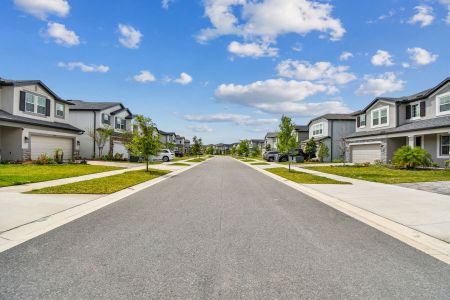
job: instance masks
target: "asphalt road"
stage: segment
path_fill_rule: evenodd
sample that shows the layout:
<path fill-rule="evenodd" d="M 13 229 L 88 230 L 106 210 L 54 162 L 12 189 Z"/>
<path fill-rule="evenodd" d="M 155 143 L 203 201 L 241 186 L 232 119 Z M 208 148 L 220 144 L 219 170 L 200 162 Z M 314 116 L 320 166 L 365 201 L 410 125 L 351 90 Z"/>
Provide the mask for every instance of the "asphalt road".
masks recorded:
<path fill-rule="evenodd" d="M 248 167 L 230 158 L 215 158 L 199 166 L 0 254 L 0 299 L 7 299 L 201 299 L 450 299 L 450 266 L 422 253 Z"/>

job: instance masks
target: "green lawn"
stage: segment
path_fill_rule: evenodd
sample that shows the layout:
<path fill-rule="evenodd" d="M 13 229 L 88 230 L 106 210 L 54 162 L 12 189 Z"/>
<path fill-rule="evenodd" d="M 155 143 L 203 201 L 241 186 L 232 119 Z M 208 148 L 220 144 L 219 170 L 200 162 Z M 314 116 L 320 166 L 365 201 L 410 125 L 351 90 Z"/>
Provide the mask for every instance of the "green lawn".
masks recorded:
<path fill-rule="evenodd" d="M 47 181 L 90 174 L 122 169 L 121 167 L 101 166 L 75 164 L 57 165 L 42 165 L 22 164 L 24 165 L 17 164 L 15 165 L 11 164 L 9 165 L 0 165 L 0 187 Z"/>
<path fill-rule="evenodd" d="M 171 171 L 150 169 L 148 173 L 144 170 L 136 171 L 132 171 L 116 175 L 110 176 L 84 181 L 34 190 L 27 193 L 34 194 L 110 194 L 124 189 L 169 173 Z"/>
<path fill-rule="evenodd" d="M 335 180 L 324 177 L 314 175 L 302 172 L 291 170 L 291 173 L 287 168 L 282 167 L 278 168 L 269 168 L 265 170 L 272 173 L 297 183 L 306 184 L 350 184 L 348 183 Z"/>
<path fill-rule="evenodd" d="M 178 166 L 190 166 L 190 164 L 180 162 L 177 162 L 173 163 L 169 164 L 169 165 Z"/>
<path fill-rule="evenodd" d="M 418 182 L 441 181 L 450 181 L 450 170 L 417 170 L 391 169 L 386 167 L 380 166 L 357 167 L 355 166 L 319 166 L 315 167 L 306 167 L 309 169 L 332 174 L 358 179 L 382 183 L 395 184 L 399 183 Z"/>
<path fill-rule="evenodd" d="M 255 163 L 251 163 L 251 165 L 271 165 L 269 163 L 263 162 L 253 162 Z"/>
<path fill-rule="evenodd" d="M 253 159 L 243 159 L 240 161 L 245 162 L 255 162 L 255 160 Z"/>
<path fill-rule="evenodd" d="M 206 159 L 200 158 L 196 158 L 188 160 L 185 162 L 202 162 Z"/>

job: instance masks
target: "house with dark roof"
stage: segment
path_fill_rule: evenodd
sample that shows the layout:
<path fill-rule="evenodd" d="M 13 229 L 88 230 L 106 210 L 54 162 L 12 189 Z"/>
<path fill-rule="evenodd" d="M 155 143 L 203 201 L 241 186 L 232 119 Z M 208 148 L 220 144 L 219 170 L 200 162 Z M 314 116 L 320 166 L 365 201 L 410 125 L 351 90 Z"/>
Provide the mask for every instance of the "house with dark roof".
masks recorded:
<path fill-rule="evenodd" d="M 63 149 L 63 159 L 68 160 L 77 157 L 79 152 L 79 139 L 83 131 L 80 127 L 73 126 L 69 121 L 70 113 L 69 108 L 73 104 L 60 97 L 40 80 L 9 80 L 0 78 L 0 161 L 15 161 L 34 160 L 44 153 L 53 158 L 56 149 Z"/>
<path fill-rule="evenodd" d="M 325 114 L 311 120 L 308 124 L 308 134 L 309 138 L 313 138 L 317 146 L 317 152 L 319 148 L 321 142 L 329 148 L 329 156 L 323 159 L 326 163 L 334 160 L 343 160 L 345 157 L 345 137 L 355 132 L 355 117 L 351 114 Z M 301 141 L 301 147 L 303 148 L 307 140 Z"/>
<path fill-rule="evenodd" d="M 347 160 L 355 163 L 380 161 L 388 164 L 392 159 L 394 152 L 399 148 L 406 145 L 413 147 L 421 147 L 431 154 L 433 161 L 443 166 L 445 160 L 449 159 L 450 106 L 450 105 L 450 76 L 434 87 L 415 94 L 414 95 L 395 98 L 389 97 L 377 97 L 364 108 L 353 114 L 356 118 L 356 131 L 346 137 L 346 148 Z"/>
<path fill-rule="evenodd" d="M 249 139 L 250 149 L 260 149 L 258 150 L 262 153 L 263 151 L 264 153 L 265 141 L 264 139 Z"/>
<path fill-rule="evenodd" d="M 163 145 L 164 147 L 169 148 L 173 148 L 174 144 L 176 149 L 176 132 L 168 132 L 161 130 L 158 129 L 158 130 L 160 137 L 160 141 Z M 175 149 L 171 149 L 171 150 L 175 150 Z"/>
<path fill-rule="evenodd" d="M 129 158 L 130 153 L 125 146 L 124 134 L 133 131 L 132 121 L 133 116 L 130 110 L 124 106 L 121 102 L 99 102 L 79 100 L 67 100 L 70 104 L 70 123 L 75 126 L 83 129 L 85 132 L 80 138 L 79 145 L 79 150 L 81 158 L 88 158 L 97 157 L 101 155 L 120 155 L 125 159 Z M 91 137 L 91 133 L 106 128 L 112 128 L 114 132 L 101 150 L 96 143 L 96 141 Z"/>
<path fill-rule="evenodd" d="M 185 155 L 186 152 L 185 147 L 185 137 L 178 135 L 177 134 L 175 138 L 176 150 L 178 151 L 184 155 Z"/>
<path fill-rule="evenodd" d="M 264 145 L 264 149 L 270 148 L 269 152 L 270 151 L 278 150 L 277 149 L 278 136 L 279 132 L 267 132 L 264 139 L 265 143 Z"/>
<path fill-rule="evenodd" d="M 308 140 L 309 136 L 309 129 L 307 125 L 297 125 L 295 126 L 296 138 L 298 145 L 301 145 L 304 141 Z"/>

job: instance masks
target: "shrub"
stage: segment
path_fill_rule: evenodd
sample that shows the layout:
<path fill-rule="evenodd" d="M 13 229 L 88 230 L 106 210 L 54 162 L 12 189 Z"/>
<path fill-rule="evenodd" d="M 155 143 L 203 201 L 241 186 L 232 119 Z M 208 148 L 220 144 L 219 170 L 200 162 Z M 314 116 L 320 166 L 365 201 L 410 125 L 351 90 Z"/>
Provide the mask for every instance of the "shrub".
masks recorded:
<path fill-rule="evenodd" d="M 410 169 L 418 167 L 428 167 L 432 165 L 432 161 L 431 156 L 427 151 L 419 147 L 415 147 L 413 148 L 409 146 L 403 146 L 395 152 L 392 161 L 395 166 L 400 167 L 404 167 Z"/>
<path fill-rule="evenodd" d="M 59 148 L 58 148 L 56 149 L 55 150 L 54 157 L 54 161 L 59 164 L 62 164 L 63 162 L 63 158 L 64 154 L 63 149 Z"/>
<path fill-rule="evenodd" d="M 115 153 L 114 156 L 114 160 L 117 160 L 122 161 L 123 159 L 123 154 L 119 153 Z"/>
<path fill-rule="evenodd" d="M 450 168 L 450 160 L 446 160 L 445 162 L 444 160 L 444 164 L 445 168 Z"/>
<path fill-rule="evenodd" d="M 310 160 L 314 158 L 315 158 L 317 149 L 317 147 L 313 137 L 306 142 L 305 148 L 304 146 L 304 151 L 307 156 L 307 159 Z"/>
<path fill-rule="evenodd" d="M 319 150 L 318 155 L 320 162 L 323 162 L 325 158 L 327 158 L 329 155 L 329 149 L 324 143 L 320 142 Z"/>
<path fill-rule="evenodd" d="M 46 154 L 42 154 L 40 155 L 39 155 L 37 159 L 36 159 L 34 163 L 40 165 L 44 165 L 51 164 L 53 162 L 51 158 Z"/>
<path fill-rule="evenodd" d="M 376 166 L 382 166 L 385 164 L 380 160 L 376 160 L 372 163 Z"/>

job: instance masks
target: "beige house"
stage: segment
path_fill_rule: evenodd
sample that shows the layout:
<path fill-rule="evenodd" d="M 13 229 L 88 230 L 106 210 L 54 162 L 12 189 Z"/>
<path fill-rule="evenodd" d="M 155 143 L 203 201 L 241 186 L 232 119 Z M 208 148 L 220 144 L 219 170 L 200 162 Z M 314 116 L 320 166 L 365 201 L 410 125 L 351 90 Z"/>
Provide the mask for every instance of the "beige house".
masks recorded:
<path fill-rule="evenodd" d="M 79 153 L 79 137 L 84 131 L 70 124 L 69 119 L 70 113 L 69 108 L 72 104 L 57 95 L 39 80 L 8 80 L 0 78 L 0 161 L 14 161 L 35 160 L 42 154 L 46 154 L 50 157 L 54 157 L 55 149 L 62 149 L 64 160 L 76 158 Z"/>
<path fill-rule="evenodd" d="M 355 163 L 380 161 L 386 163 L 391 161 L 394 153 L 397 149 L 405 145 L 421 147 L 431 154 L 433 161 L 443 166 L 445 160 L 449 159 L 450 108 L 450 77 L 434 87 L 413 95 L 397 98 L 380 97 L 375 99 L 361 111 L 354 113 L 356 117 L 356 132 L 346 137 L 347 160 Z"/>

